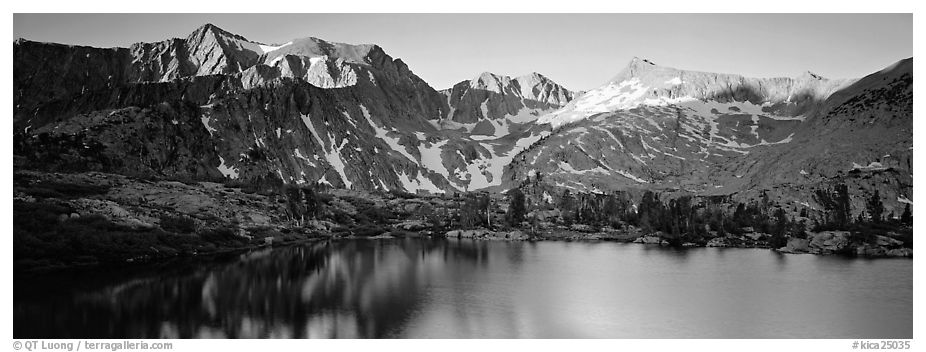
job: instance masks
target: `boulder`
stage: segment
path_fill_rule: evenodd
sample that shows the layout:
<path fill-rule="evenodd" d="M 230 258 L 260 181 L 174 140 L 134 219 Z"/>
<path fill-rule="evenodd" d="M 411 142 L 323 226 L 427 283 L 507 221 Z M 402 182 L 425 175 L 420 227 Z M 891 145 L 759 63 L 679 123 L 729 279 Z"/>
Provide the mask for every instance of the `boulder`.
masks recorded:
<path fill-rule="evenodd" d="M 570 229 L 574 231 L 585 232 L 592 232 L 593 230 L 591 226 L 584 224 L 574 224 L 570 226 Z"/>
<path fill-rule="evenodd" d="M 873 246 L 869 244 L 865 244 L 860 246 L 856 248 L 856 253 L 858 256 L 877 257 L 881 257 L 886 256 L 888 251 L 884 248 L 879 246 Z"/>
<path fill-rule="evenodd" d="M 474 229 L 470 230 L 454 230 L 448 231 L 444 236 L 448 238 L 467 238 L 489 240 L 508 240 L 517 241 L 530 239 L 529 235 L 519 230 L 509 231 L 501 231 L 497 232 L 484 229 Z"/>
<path fill-rule="evenodd" d="M 892 257 L 912 257 L 914 251 L 910 248 L 898 248 L 896 249 L 887 250 L 886 255 Z"/>
<path fill-rule="evenodd" d="M 529 235 L 519 230 L 515 230 L 508 233 L 507 234 L 507 239 L 512 240 L 526 240 L 531 239 Z"/>
<path fill-rule="evenodd" d="M 782 253 L 809 253 L 810 248 L 809 245 L 809 240 L 805 239 L 795 238 L 789 238 L 787 243 L 785 247 L 779 248 L 778 251 Z"/>
<path fill-rule="evenodd" d="M 895 247 L 900 246 L 904 243 L 902 241 L 892 238 L 886 236 L 878 235 L 876 239 L 876 243 L 878 246 L 887 247 Z"/>
<path fill-rule="evenodd" d="M 726 237 L 715 237 L 708 241 L 705 246 L 708 247 L 720 248 L 721 247 L 732 247 L 730 240 L 732 238 Z"/>
<path fill-rule="evenodd" d="M 809 251 L 816 254 L 832 254 L 844 250 L 849 244 L 849 239 L 850 233 L 846 231 L 823 231 L 825 232 L 812 233 L 809 243 L 810 248 Z"/>
<path fill-rule="evenodd" d="M 141 220 L 136 218 L 126 218 L 121 221 L 121 223 L 129 226 L 136 229 L 151 229 L 155 227 L 155 225 Z"/>
<path fill-rule="evenodd" d="M 422 220 L 408 220 L 401 223 L 395 225 L 396 228 L 402 229 L 408 231 L 418 231 L 423 230 L 429 227 L 428 223 Z"/>
<path fill-rule="evenodd" d="M 305 226 L 311 229 L 319 231 L 330 231 L 338 225 L 327 221 L 319 220 L 309 220 L 305 222 Z"/>
<path fill-rule="evenodd" d="M 763 233 L 753 232 L 748 232 L 750 233 L 745 233 L 743 236 L 750 239 L 754 241 L 757 241 L 761 239 L 764 235 Z"/>
<path fill-rule="evenodd" d="M 237 234 L 240 238 L 241 237 L 245 238 L 249 240 L 253 238 L 253 236 L 249 235 L 248 236 L 248 231 L 242 228 L 239 228 L 237 232 Z"/>
<path fill-rule="evenodd" d="M 651 244 L 655 244 L 666 245 L 669 243 L 666 241 L 662 240 L 660 236 L 653 234 L 649 235 L 647 235 L 640 237 L 633 241 L 634 243 Z"/>
<path fill-rule="evenodd" d="M 452 238 L 482 238 L 487 236 L 490 231 L 483 229 L 474 229 L 470 230 L 454 230 L 448 231 L 445 235 L 445 237 Z"/>
<path fill-rule="evenodd" d="M 553 209 L 555 210 L 536 210 L 530 213 L 528 217 L 533 217 L 542 222 L 547 222 L 553 219 L 557 219 L 561 214 L 560 210 Z"/>

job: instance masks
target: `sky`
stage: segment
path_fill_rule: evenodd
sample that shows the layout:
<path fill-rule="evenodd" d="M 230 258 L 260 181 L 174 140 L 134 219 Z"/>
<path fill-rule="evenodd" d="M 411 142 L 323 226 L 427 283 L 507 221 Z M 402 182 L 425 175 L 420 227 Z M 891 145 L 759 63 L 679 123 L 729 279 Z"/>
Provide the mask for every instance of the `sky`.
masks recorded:
<path fill-rule="evenodd" d="M 136 42 L 153 42 L 175 37 L 182 38 L 203 24 L 209 23 L 252 40 L 269 44 L 310 36 L 338 42 L 379 44 L 392 57 L 402 59 L 415 73 L 437 89 L 447 88 L 460 81 L 473 78 L 486 71 L 515 77 L 537 71 L 572 90 L 588 90 L 603 84 L 616 74 L 634 57 L 646 58 L 660 65 L 690 70 L 740 74 L 752 77 L 790 77 L 808 70 L 828 78 L 857 78 L 879 70 L 897 61 L 913 55 L 913 14 L 13 14 L 14 38 L 102 47 L 126 47 Z"/>

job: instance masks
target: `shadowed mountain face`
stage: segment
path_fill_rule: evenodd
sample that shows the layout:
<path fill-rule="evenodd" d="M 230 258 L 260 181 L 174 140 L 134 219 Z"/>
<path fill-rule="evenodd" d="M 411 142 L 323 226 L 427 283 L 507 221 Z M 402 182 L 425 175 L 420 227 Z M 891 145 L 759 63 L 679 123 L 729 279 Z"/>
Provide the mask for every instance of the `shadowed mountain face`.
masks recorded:
<path fill-rule="evenodd" d="M 335 187 L 439 192 L 476 189 L 501 184 L 502 169 L 524 143 L 538 139 L 544 129 L 529 123 L 541 114 L 566 103 L 572 93 L 537 73 L 516 79 L 516 86 L 497 91 L 491 101 L 492 120 L 478 116 L 478 122 L 459 130 L 442 122 L 453 122 L 453 111 L 477 111 L 485 99 L 448 102 L 448 98 L 415 75 L 401 60 L 391 58 L 378 46 L 335 43 L 315 38 L 296 39 L 280 45 L 263 45 L 207 24 L 183 39 L 137 44 L 130 48 L 99 49 L 19 40 L 14 44 L 15 80 L 14 124 L 22 134 L 18 139 L 30 165 L 60 170 L 88 168 L 129 174 L 198 179 L 275 180 L 285 183 L 324 183 Z"/>
<path fill-rule="evenodd" d="M 808 72 L 793 78 L 756 78 L 673 69 L 635 58 L 613 78 L 600 87 L 583 93 L 572 92 L 538 73 L 513 78 L 487 72 L 442 91 L 435 90 L 376 44 L 351 45 L 309 37 L 271 45 L 255 42 L 207 24 L 185 38 L 135 44 L 129 48 L 95 48 L 17 40 L 14 44 L 14 114 L 16 166 L 59 170 L 99 170 L 138 175 L 193 179 L 283 182 L 297 184 L 318 182 L 344 188 L 441 192 L 510 188 L 538 175 L 549 185 L 578 190 L 599 191 L 633 188 L 752 198 L 764 190 L 774 190 L 780 202 L 816 207 L 809 193 L 838 181 L 856 184 L 855 200 L 879 189 L 889 212 L 912 200 L 912 58 L 859 80 L 830 80 Z"/>

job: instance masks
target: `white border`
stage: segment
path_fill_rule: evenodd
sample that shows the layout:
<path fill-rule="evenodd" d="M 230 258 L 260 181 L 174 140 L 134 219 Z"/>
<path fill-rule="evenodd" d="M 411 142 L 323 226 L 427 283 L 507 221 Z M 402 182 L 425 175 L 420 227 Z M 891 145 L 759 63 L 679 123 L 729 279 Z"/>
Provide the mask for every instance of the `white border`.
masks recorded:
<path fill-rule="evenodd" d="M 914 58 L 923 53 L 920 19 L 914 1 L 869 1 L 833 2 L 798 0 L 784 0 L 753 2 L 730 0 L 703 2 L 676 0 L 609 2 L 586 0 L 577 0 L 550 2 L 528 1 L 473 0 L 441 2 L 423 0 L 401 1 L 352 0 L 348 1 L 278 1 L 270 3 L 236 0 L 210 2 L 181 0 L 162 0 L 151 2 L 97 2 L 53 0 L 53 1 L 14 2 L 5 17 L 7 36 L 12 41 L 12 13 L 33 12 L 186 12 L 197 13 L 230 12 L 244 13 L 315 12 L 375 13 L 478 12 L 502 13 L 513 12 L 558 13 L 620 12 L 690 12 L 694 13 L 717 12 L 856 12 L 889 12 L 914 13 Z M 178 351 L 195 351 L 219 348 L 230 351 L 249 351 L 274 349 L 297 350 L 295 349 L 398 351 L 418 350 L 474 352 L 486 347 L 502 349 L 596 351 L 613 351 L 617 349 L 646 350 L 776 351 L 793 350 L 820 350 L 850 351 L 852 340 L 625 340 L 407 340 L 395 341 L 365 340 L 325 340 L 315 341 L 289 340 L 275 341 L 253 340 L 170 340 Z M 7 319 L 2 321 L 8 343 L 12 344 L 12 186 L 12 154 L 10 139 L 13 118 L 7 117 L 7 141 L 3 146 L 6 157 L 4 177 L 6 183 L 3 222 L 6 235 L 6 268 L 3 272 L 6 289 L 0 291 L 6 304 L 1 308 Z M 12 49 L 9 43 L 2 58 L 5 67 L 3 93 L 7 112 L 12 110 Z M 914 131 L 926 131 L 921 112 L 926 101 L 915 80 Z M 915 328 L 920 320 L 923 305 L 914 305 L 914 350 L 921 348 L 923 333 Z M 922 280 L 923 270 L 914 258 L 914 293 Z M 915 149 L 926 148 L 924 132 L 914 135 Z M 916 187 L 914 199 L 926 199 L 923 187 Z M 915 219 L 926 219 L 926 213 L 917 207 Z"/>

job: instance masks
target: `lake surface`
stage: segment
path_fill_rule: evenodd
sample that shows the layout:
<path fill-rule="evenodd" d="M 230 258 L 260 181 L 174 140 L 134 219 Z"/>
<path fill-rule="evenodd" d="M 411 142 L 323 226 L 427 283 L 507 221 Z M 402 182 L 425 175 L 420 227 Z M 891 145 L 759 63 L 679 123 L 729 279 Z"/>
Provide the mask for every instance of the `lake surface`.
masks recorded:
<path fill-rule="evenodd" d="M 670 249 L 656 246 L 602 242 L 498 242 L 463 240 L 398 239 L 341 241 L 294 246 L 207 259 L 186 259 L 153 266 L 144 266 L 14 280 L 14 338 L 197 338 L 220 337 L 255 338 L 820 338 L 912 338 L 912 259 L 859 259 L 806 255 L 782 255 L 769 250 L 708 248 Z"/>

